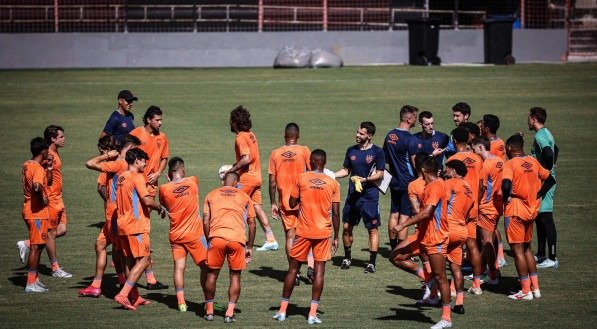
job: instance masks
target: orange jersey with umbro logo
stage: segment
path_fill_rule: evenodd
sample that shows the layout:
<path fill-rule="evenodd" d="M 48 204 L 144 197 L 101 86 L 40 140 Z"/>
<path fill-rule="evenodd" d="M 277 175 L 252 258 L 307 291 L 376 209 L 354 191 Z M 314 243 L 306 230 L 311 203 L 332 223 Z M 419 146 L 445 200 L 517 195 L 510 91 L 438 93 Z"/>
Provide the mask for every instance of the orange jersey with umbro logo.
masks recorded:
<path fill-rule="evenodd" d="M 483 175 L 482 177 L 485 188 L 478 211 L 485 215 L 501 215 L 503 212 L 503 204 L 501 188 L 504 160 L 496 155 L 494 158 L 489 158 L 484 161 L 483 168 Z"/>
<path fill-rule="evenodd" d="M 339 183 L 322 172 L 322 173 L 311 171 L 299 175 L 298 179 L 289 195 L 295 198 L 300 198 L 299 207 L 299 216 L 297 222 L 296 234 L 304 238 L 319 239 L 330 238 L 332 234 L 331 212 L 332 208 L 332 203 L 340 203 L 340 187 Z"/>
<path fill-rule="evenodd" d="M 160 203 L 168 210 L 170 221 L 170 226 L 169 237 L 170 243 L 175 243 L 180 244 L 195 241 L 204 234 L 202 221 L 199 212 L 199 197 L 198 178 L 194 176 L 190 176 L 179 180 L 160 185 L 159 192 Z"/>
<path fill-rule="evenodd" d="M 297 179 L 300 174 L 310 170 L 310 151 L 308 147 L 299 145 L 285 145 L 275 150 L 271 153 L 269 162 L 268 173 L 276 176 L 276 183 L 277 189 L 280 199 L 280 205 L 282 210 L 290 210 L 291 208 L 288 203 L 289 201 L 290 192 L 295 184 Z"/>
<path fill-rule="evenodd" d="M 474 204 L 469 214 L 469 218 L 477 218 L 478 214 L 478 210 L 479 186 L 479 182 L 482 178 L 483 162 L 482 158 L 476 154 L 470 151 L 464 151 L 462 152 L 458 152 L 451 156 L 448 160 L 460 160 L 466 165 L 467 169 L 467 174 L 464 178 L 467 182 L 473 193 L 474 200 Z"/>
<path fill-rule="evenodd" d="M 204 201 L 203 212 L 210 215 L 210 219 L 209 238 L 219 237 L 229 241 L 235 241 L 245 245 L 246 243 L 246 224 L 247 218 L 255 217 L 254 205 L 249 196 L 244 192 L 234 187 L 227 186 L 223 186 L 210 191 L 207 195 Z"/>
<path fill-rule="evenodd" d="M 469 217 L 469 213 L 474 203 L 473 196 L 473 192 L 468 183 L 464 179 L 452 178 L 445 181 L 444 185 L 446 194 L 447 212 L 447 216 L 450 230 L 452 230 L 454 226 L 461 226 L 465 229 L 466 221 Z"/>
<path fill-rule="evenodd" d="M 537 160 L 531 156 L 525 156 L 521 157 L 516 157 L 506 161 L 504 165 L 502 179 L 512 181 L 511 201 L 506 206 L 504 215 L 508 217 L 517 217 L 523 220 L 532 220 L 537 216 L 541 200 L 537 198 L 537 194 L 541 187 L 543 181 L 549 177 L 550 172 L 541 166 Z"/>

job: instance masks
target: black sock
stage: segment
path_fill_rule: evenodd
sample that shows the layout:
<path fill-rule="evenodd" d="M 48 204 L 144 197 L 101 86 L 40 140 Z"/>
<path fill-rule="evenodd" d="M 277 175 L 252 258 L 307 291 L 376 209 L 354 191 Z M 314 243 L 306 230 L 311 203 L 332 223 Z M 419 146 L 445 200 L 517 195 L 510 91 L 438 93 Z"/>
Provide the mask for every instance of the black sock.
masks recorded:
<path fill-rule="evenodd" d="M 345 257 L 345 259 L 349 259 L 349 260 L 353 259 L 351 257 L 351 247 L 344 247 Z"/>
<path fill-rule="evenodd" d="M 375 265 L 376 263 L 377 251 L 370 251 L 370 257 L 369 264 L 371 264 Z"/>
<path fill-rule="evenodd" d="M 543 224 L 545 228 L 545 234 L 547 242 L 548 251 L 549 259 L 556 261 L 556 253 L 557 233 L 553 219 L 553 212 L 546 212 L 541 214 L 543 218 Z"/>
<path fill-rule="evenodd" d="M 537 256 L 544 257 L 545 257 L 546 253 L 546 229 L 544 221 L 545 220 L 545 216 L 543 216 L 547 213 L 539 213 L 535 221 L 536 225 L 537 239 Z"/>
<path fill-rule="evenodd" d="M 398 244 L 397 239 L 398 238 L 394 238 L 392 239 L 391 237 L 390 242 L 391 250 L 394 250 Z"/>

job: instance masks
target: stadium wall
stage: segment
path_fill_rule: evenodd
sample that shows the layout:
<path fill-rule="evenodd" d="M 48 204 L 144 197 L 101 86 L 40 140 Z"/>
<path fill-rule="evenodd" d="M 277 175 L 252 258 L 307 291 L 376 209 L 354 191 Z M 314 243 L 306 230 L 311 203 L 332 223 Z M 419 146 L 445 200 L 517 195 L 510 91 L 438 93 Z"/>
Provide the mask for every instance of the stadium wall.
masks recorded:
<path fill-rule="evenodd" d="M 408 62 L 408 31 L 384 31 L 380 32 L 286 32 L 250 33 L 77 33 L 39 34 L 0 34 L 0 69 L 42 68 L 124 68 L 147 67 L 271 67 L 277 52 L 287 45 L 331 50 L 341 56 L 347 65 L 403 64 Z M 518 62 L 559 62 L 566 51 L 566 31 L 562 29 L 540 30 L 514 30 L 513 55 Z M 442 30 L 440 34 L 439 55 L 444 63 L 482 63 L 484 58 L 483 30 Z"/>

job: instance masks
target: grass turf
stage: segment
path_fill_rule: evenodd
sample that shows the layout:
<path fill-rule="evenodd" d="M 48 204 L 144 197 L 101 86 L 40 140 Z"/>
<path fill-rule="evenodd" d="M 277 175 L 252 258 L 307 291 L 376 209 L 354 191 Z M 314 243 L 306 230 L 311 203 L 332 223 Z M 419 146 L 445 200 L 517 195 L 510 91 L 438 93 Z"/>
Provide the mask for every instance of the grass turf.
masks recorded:
<path fill-rule="evenodd" d="M 301 125 L 301 143 L 328 151 L 328 168 L 340 169 L 346 148 L 354 142 L 355 129 L 360 121 L 372 121 L 378 126 L 374 142 L 380 146 L 387 131 L 397 125 L 399 107 L 408 103 L 433 112 L 437 130 L 449 133 L 453 126 L 450 107 L 458 101 L 467 101 L 473 109 L 472 122 L 489 112 L 499 116 L 503 125 L 498 134 L 504 138 L 519 130 L 528 135 L 525 150 L 529 150 L 533 134 L 527 131 L 526 120 L 530 106 L 544 106 L 548 111 L 548 125 L 560 147 L 554 217 L 558 228 L 560 269 L 540 271 L 540 282 L 544 298 L 530 302 L 517 302 L 506 299 L 508 289 L 517 285 L 513 259 L 509 256 L 502 283 L 480 296 L 465 295 L 466 315 L 453 315 L 454 325 L 462 328 L 493 327 L 591 327 L 596 318 L 593 247 L 596 242 L 594 231 L 595 200 L 592 194 L 596 175 L 591 164 L 596 158 L 595 147 L 597 64 L 518 65 L 507 67 L 349 67 L 338 70 L 205 69 L 170 70 L 54 70 L 0 71 L 0 105 L 3 113 L 0 212 L 3 223 L 0 232 L 0 318 L 4 328 L 53 326 L 68 327 L 95 326 L 168 327 L 223 326 L 221 316 L 206 324 L 198 315 L 202 315 L 198 271 L 189 261 L 185 289 L 189 312 L 178 313 L 171 275 L 172 265 L 167 237 L 168 223 L 154 217 L 151 236 L 156 277 L 172 287 L 162 291 L 140 291 L 153 303 L 136 312 L 126 312 L 110 299 L 116 293 L 113 269 L 107 268 L 103 295 L 100 299 L 77 298 L 77 290 L 89 283 L 94 270 L 94 242 L 103 218 L 102 206 L 94 187 L 97 175 L 84 167 L 84 161 L 97 153 L 95 145 L 103 125 L 116 104 L 117 91 L 129 88 L 141 99 L 133 105 L 137 126 L 148 105 L 159 105 L 164 111 L 163 131 L 169 136 L 171 155 L 183 157 L 187 165 L 187 174 L 199 176 L 201 197 L 219 184 L 216 172 L 220 165 L 234 162 L 233 137 L 228 125 L 229 111 L 240 103 L 252 110 L 253 128 L 259 140 L 264 181 L 262 190 L 265 211 L 269 213 L 266 172 L 269 153 L 283 143 L 282 132 L 286 123 L 293 121 Z M 387 260 L 388 248 L 386 226 L 390 197 L 381 198 L 382 221 L 381 248 L 377 274 L 364 274 L 362 266 L 368 259 L 365 228 L 355 228 L 354 267 L 347 271 L 340 271 L 341 250 L 327 266 L 326 282 L 320 309 L 324 327 L 427 327 L 440 319 L 440 309 L 411 306 L 420 293 L 418 279 L 393 267 Z M 66 146 L 61 150 L 69 233 L 58 241 L 59 263 L 75 275 L 72 279 L 51 278 L 46 253 L 42 254 L 41 280 L 50 287 L 50 294 L 24 294 L 25 270 L 18 259 L 15 242 L 28 234 L 20 216 L 22 198 L 20 165 L 29 158 L 28 140 L 41 135 L 48 124 L 59 124 L 65 128 Z M 270 318 L 278 306 L 286 264 L 283 250 L 254 254 L 254 261 L 243 274 L 237 326 L 258 327 L 279 325 Z M 285 326 L 304 326 L 310 298 L 310 286 L 303 284 L 295 289 Z M 226 303 L 227 273 L 222 271 L 215 301 Z M 284 241 L 280 222 L 272 224 L 279 241 Z M 256 244 L 263 242 L 263 233 L 258 230 Z M 346 178 L 342 182 L 342 196 L 346 193 Z"/>

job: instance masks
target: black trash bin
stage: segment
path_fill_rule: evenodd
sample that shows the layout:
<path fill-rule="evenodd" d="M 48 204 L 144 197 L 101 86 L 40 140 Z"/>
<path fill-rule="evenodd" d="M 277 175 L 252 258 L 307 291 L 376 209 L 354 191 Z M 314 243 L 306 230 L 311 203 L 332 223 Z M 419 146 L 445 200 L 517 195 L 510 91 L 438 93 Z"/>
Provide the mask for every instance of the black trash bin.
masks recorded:
<path fill-rule="evenodd" d="M 438 65 L 441 63 L 441 59 L 437 56 L 439 40 L 439 21 L 428 19 L 407 20 L 409 35 L 409 65 Z"/>
<path fill-rule="evenodd" d="M 498 65 L 511 65 L 515 63 L 515 59 L 512 55 L 512 45 L 513 25 L 514 19 L 488 19 L 483 21 L 484 25 L 484 62 L 490 64 L 490 63 Z"/>

